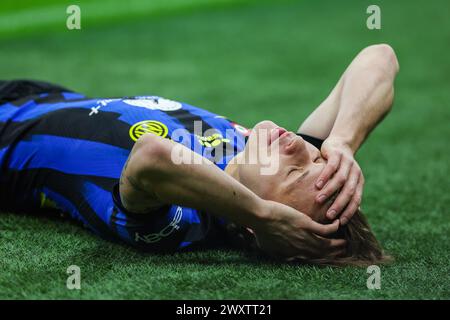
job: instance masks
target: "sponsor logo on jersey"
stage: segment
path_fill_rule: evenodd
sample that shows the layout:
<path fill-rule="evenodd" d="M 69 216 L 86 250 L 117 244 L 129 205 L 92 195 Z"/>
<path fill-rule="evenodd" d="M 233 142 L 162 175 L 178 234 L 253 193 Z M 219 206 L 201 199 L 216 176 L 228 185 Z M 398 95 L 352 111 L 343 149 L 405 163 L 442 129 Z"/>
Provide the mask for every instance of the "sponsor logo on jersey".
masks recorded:
<path fill-rule="evenodd" d="M 100 109 L 103 107 L 107 106 L 109 103 L 120 100 L 118 99 L 103 99 L 97 101 L 97 105 L 96 106 L 91 108 L 90 110 L 89 116 L 92 116 L 98 114 Z"/>
<path fill-rule="evenodd" d="M 179 223 L 181 221 L 183 213 L 182 209 L 183 208 L 178 206 L 172 221 L 165 227 L 159 232 L 142 235 L 137 232 L 135 234 L 135 241 L 137 242 L 141 241 L 147 243 L 154 243 L 159 241 L 162 239 L 167 237 L 180 228 Z"/>
<path fill-rule="evenodd" d="M 178 110 L 182 108 L 182 104 L 178 102 L 163 98 L 155 96 L 141 96 L 139 97 L 135 97 L 135 99 L 124 99 L 123 102 L 130 105 L 144 108 L 152 110 L 173 111 Z"/>
<path fill-rule="evenodd" d="M 49 199 L 45 193 L 41 192 L 40 195 L 40 207 L 46 209 L 58 209 L 58 207 L 56 203 L 53 200 Z"/>
<path fill-rule="evenodd" d="M 147 120 L 136 123 L 132 126 L 129 131 L 130 138 L 134 141 L 138 141 L 139 137 L 146 133 L 151 133 L 164 138 L 166 137 L 168 133 L 168 129 L 166 125 L 161 122 L 154 120 Z"/>
<path fill-rule="evenodd" d="M 220 133 L 216 133 L 209 136 L 202 136 L 196 135 L 197 138 L 200 144 L 205 147 L 216 147 L 220 145 L 222 143 L 229 143 L 230 141 L 229 139 L 223 138 L 223 137 Z"/>

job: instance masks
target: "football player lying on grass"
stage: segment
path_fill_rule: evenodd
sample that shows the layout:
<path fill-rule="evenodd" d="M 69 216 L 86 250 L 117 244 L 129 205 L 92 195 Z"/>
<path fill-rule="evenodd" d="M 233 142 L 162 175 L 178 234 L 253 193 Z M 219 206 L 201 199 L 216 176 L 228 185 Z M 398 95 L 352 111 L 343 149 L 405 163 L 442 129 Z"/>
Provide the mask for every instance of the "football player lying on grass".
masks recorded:
<path fill-rule="evenodd" d="M 359 209 L 363 191 L 364 177 L 354 155 L 370 132 L 389 111 L 394 97 L 393 84 L 398 68 L 395 52 L 387 45 L 375 45 L 367 48 L 357 55 L 323 103 L 303 122 L 297 133 L 290 132 L 270 121 L 261 121 L 251 131 L 223 117 L 189 105 L 153 96 L 106 99 L 92 99 L 58 86 L 36 81 L 0 81 L 0 202 L 3 210 L 19 212 L 37 212 L 53 210 L 73 218 L 104 238 L 124 241 L 143 250 L 155 252 L 171 252 L 233 245 L 282 260 L 309 263 L 343 265 L 362 265 L 382 262 L 387 259 Z"/>

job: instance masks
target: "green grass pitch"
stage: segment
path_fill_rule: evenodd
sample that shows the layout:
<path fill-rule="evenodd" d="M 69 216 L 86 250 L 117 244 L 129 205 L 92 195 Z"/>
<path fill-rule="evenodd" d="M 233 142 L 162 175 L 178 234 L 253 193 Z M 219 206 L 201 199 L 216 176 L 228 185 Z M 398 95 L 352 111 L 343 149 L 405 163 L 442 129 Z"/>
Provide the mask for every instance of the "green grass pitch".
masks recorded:
<path fill-rule="evenodd" d="M 107 243 L 75 225 L 39 217 L 0 213 L 0 298 L 7 299 L 130 299 L 241 299 L 411 299 L 450 299 L 450 197 L 449 193 L 450 81 L 450 24 L 448 20 L 449 4 L 447 0 L 425 1 L 375 1 L 382 9 L 382 29 L 370 31 L 366 26 L 368 1 L 194 1 L 126 1 L 133 6 L 120 8 L 121 0 L 81 1 L 82 28 L 79 32 L 65 29 L 65 9 L 70 1 L 6 1 L 0 3 L 0 79 L 34 78 L 57 82 L 91 96 L 108 97 L 155 94 L 187 102 L 227 116 L 249 127 L 262 119 L 270 119 L 292 130 L 325 98 L 347 65 L 360 49 L 373 43 L 388 42 L 398 53 L 401 69 L 396 85 L 396 100 L 392 113 L 372 135 L 357 157 L 365 173 L 366 183 L 363 205 L 375 232 L 385 247 L 396 259 L 395 263 L 381 268 L 381 290 L 368 290 L 366 268 L 332 268 L 302 267 L 254 261 L 236 252 L 217 251 L 161 256 L 142 254 L 122 245 Z M 74 264 L 81 267 L 81 290 L 66 289 L 67 267 Z"/>

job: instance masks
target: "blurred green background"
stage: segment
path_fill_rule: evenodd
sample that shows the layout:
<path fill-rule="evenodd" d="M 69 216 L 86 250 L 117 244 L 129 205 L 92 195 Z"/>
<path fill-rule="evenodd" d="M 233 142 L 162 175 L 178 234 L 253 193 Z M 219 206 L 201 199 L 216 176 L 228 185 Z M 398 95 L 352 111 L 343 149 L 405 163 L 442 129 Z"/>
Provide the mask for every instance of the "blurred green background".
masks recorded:
<path fill-rule="evenodd" d="M 271 264 L 251 260 L 239 253 L 218 251 L 162 256 L 145 255 L 120 245 L 108 243 L 69 223 L 6 213 L 0 215 L 0 298 L 108 298 L 299 299 L 383 298 L 396 299 L 419 298 L 437 299 L 450 298 L 450 197 L 449 193 L 450 81 L 450 3 L 446 0 L 422 1 L 356 1 L 156 0 L 147 1 L 91 0 L 77 1 L 37 0 L 1 0 L 0 5 L 0 79 L 29 78 L 52 81 L 94 97 L 112 97 L 155 94 L 190 103 L 227 116 L 249 127 L 262 119 L 270 119 L 292 130 L 325 98 L 353 57 L 364 47 L 376 43 L 388 43 L 396 50 L 401 68 L 396 85 L 396 99 L 393 111 L 373 134 L 357 156 L 367 179 L 363 207 L 380 241 L 397 260 L 393 265 L 382 267 L 382 290 L 368 290 L 366 286 L 367 274 L 364 268 L 324 268 Z M 66 268 L 74 263 L 82 269 L 82 291 L 66 290 Z M 72 4 L 81 6 L 81 30 L 66 30 L 66 7 Z M 368 30 L 366 9 L 372 3 L 381 7 L 382 30 Z"/>

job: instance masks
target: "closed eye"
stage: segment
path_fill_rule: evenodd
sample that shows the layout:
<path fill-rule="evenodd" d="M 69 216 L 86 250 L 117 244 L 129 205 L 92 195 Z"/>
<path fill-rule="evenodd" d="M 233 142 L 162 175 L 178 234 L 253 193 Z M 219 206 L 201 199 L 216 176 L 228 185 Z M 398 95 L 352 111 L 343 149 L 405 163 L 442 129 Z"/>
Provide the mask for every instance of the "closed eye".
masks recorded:
<path fill-rule="evenodd" d="M 290 169 L 288 173 L 288 176 L 292 174 L 290 173 L 294 173 L 297 172 L 297 173 L 294 177 L 296 183 L 297 183 L 303 179 L 309 172 L 311 170 L 308 170 L 304 171 L 303 168 L 299 167 L 295 167 L 291 169 Z"/>
<path fill-rule="evenodd" d="M 326 160 L 322 157 L 320 152 L 318 152 L 315 157 L 313 161 L 315 163 L 324 163 L 325 161 Z"/>

